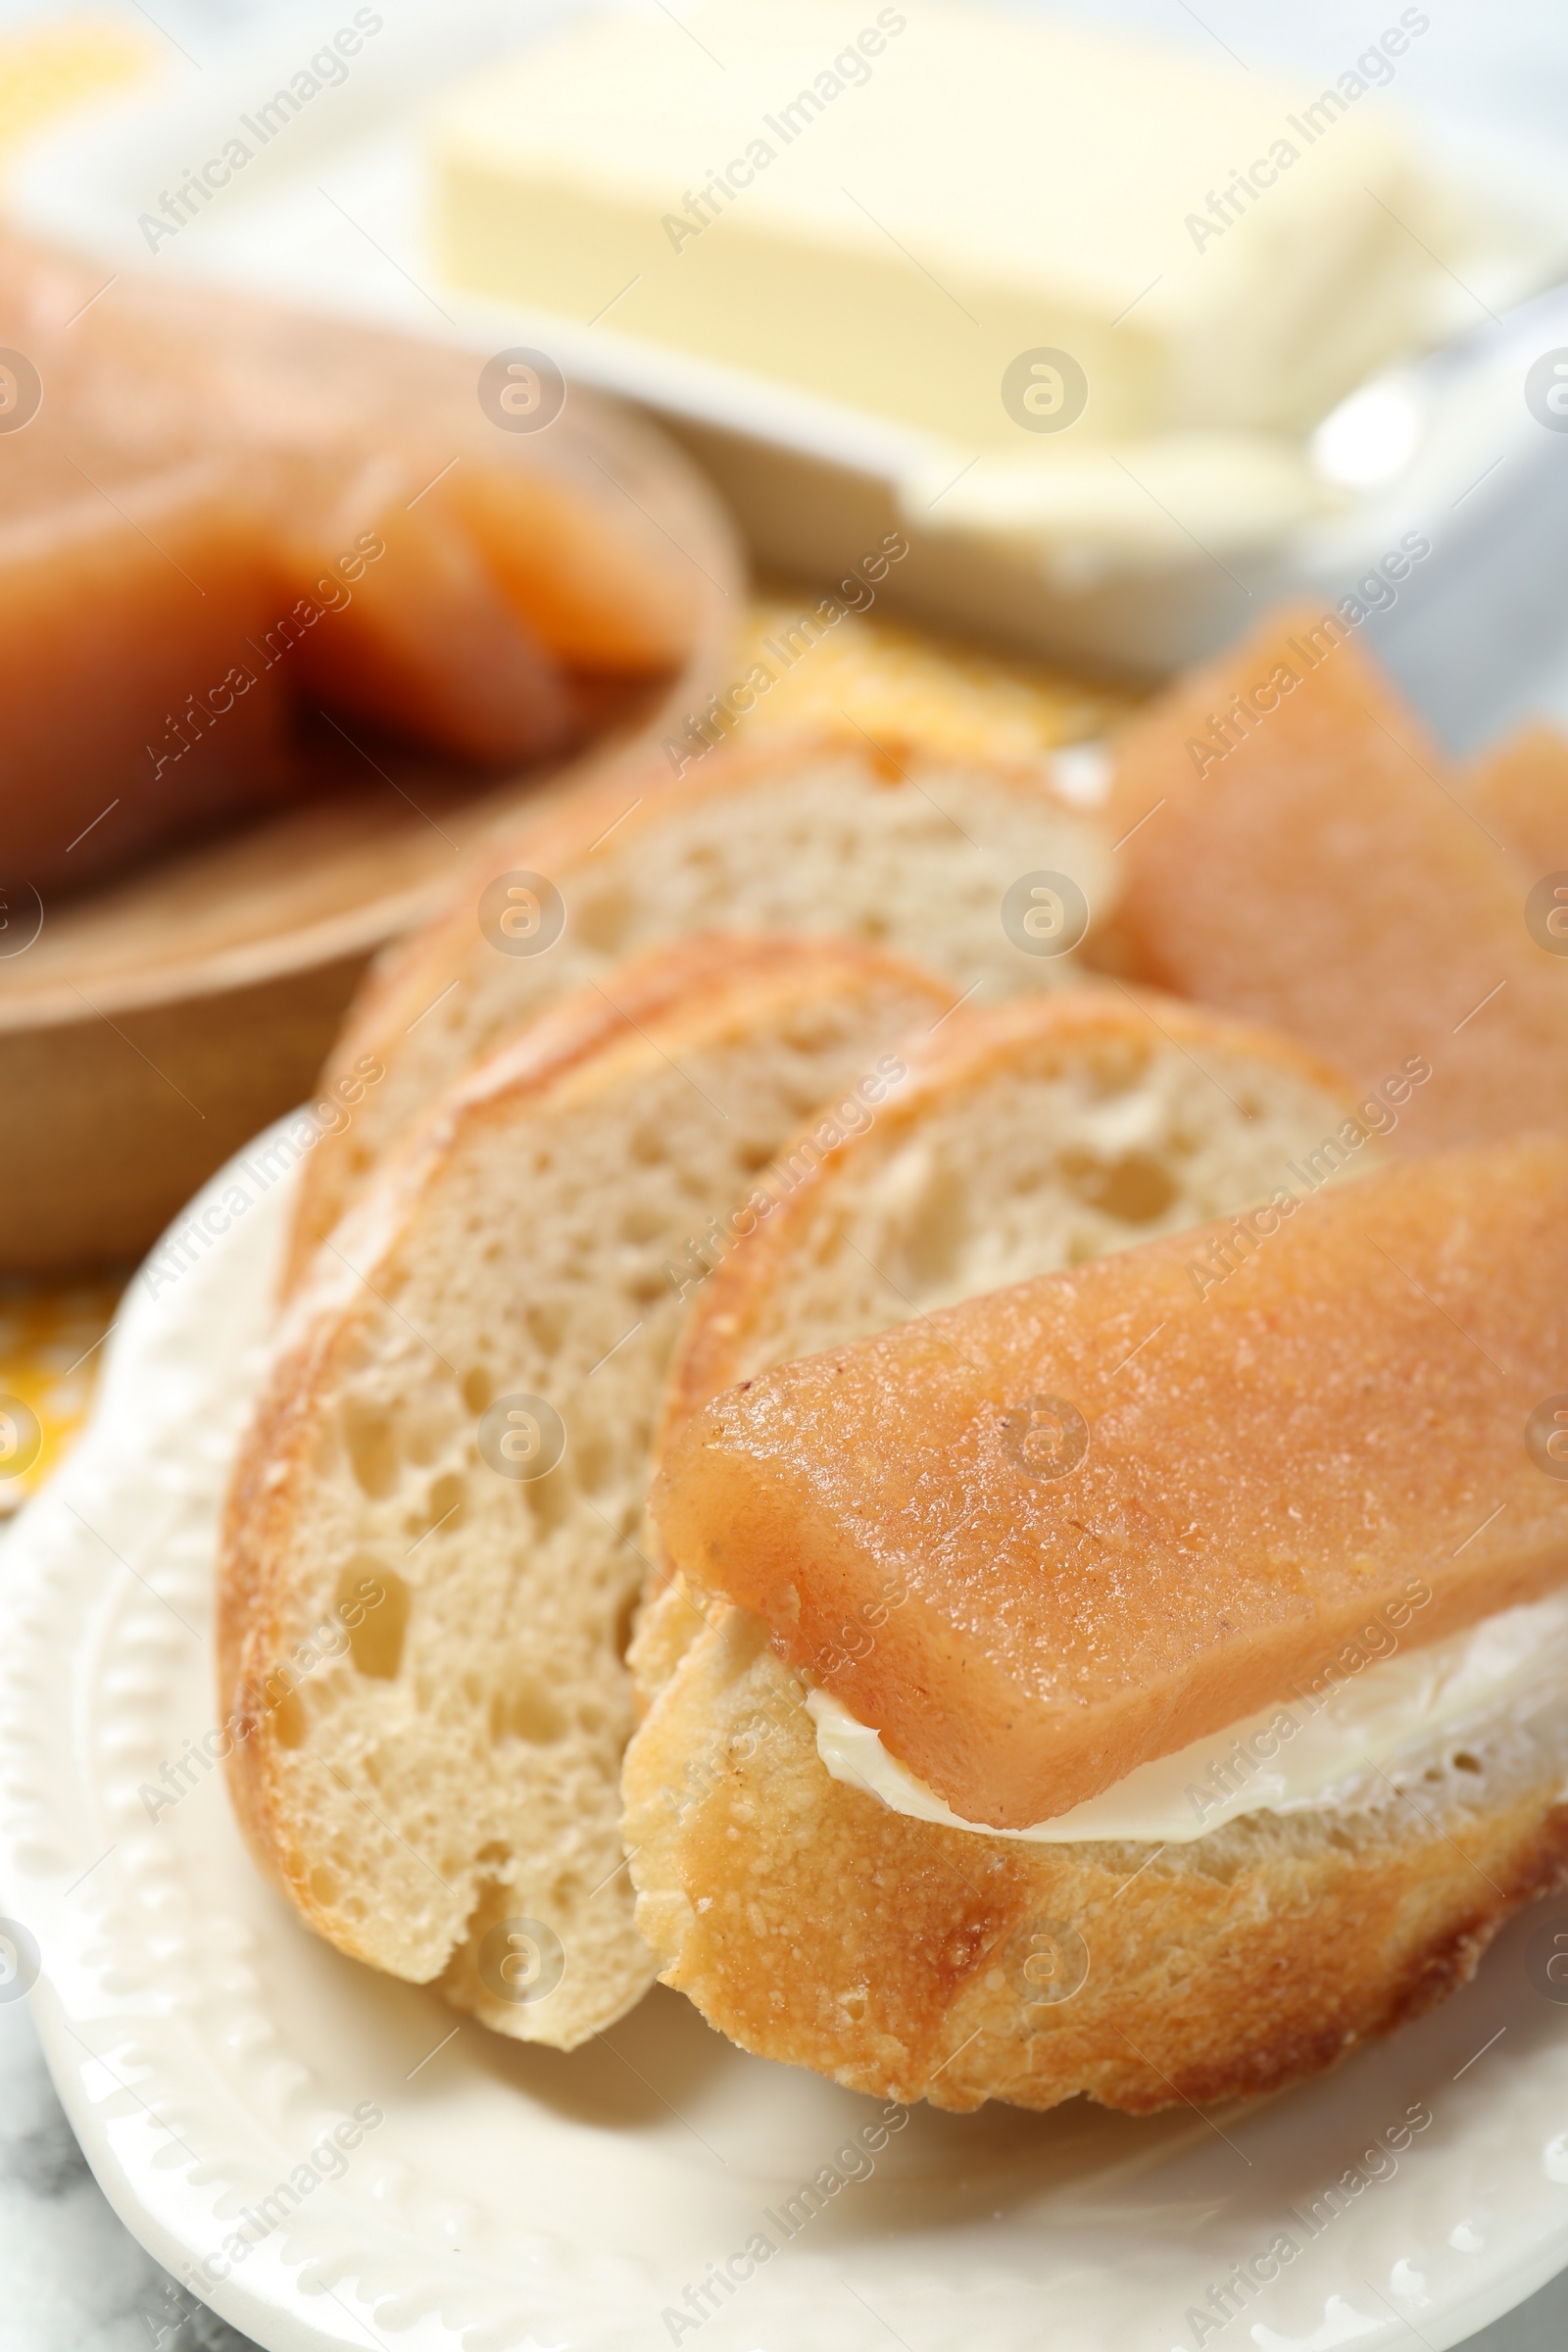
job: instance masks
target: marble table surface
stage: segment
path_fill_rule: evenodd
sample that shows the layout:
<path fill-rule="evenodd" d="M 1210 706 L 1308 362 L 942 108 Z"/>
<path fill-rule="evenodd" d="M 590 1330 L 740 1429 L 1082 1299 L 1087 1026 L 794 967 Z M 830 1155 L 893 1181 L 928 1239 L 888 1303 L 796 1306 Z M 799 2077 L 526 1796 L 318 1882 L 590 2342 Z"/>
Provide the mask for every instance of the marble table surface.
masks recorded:
<path fill-rule="evenodd" d="M 201 2305 L 147 2254 L 113 2213 L 77 2146 L 45 2068 L 25 2000 L 0 2004 L 0 2352 L 247 2352 L 248 2340 Z"/>

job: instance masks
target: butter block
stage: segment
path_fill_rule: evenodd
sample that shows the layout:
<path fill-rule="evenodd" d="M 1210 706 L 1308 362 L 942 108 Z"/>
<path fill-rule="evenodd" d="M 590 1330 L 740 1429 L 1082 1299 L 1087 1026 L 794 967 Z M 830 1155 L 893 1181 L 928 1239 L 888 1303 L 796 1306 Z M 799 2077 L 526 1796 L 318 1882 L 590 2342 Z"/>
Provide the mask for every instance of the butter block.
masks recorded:
<path fill-rule="evenodd" d="M 461 286 L 721 362 L 982 450 L 1042 455 L 1201 428 L 1299 434 L 1372 368 L 1423 334 L 1450 232 L 1446 198 L 1427 178 L 1392 110 L 1387 87 L 1430 20 L 1414 7 L 1327 87 L 1297 88 L 1233 60 L 1058 22 L 941 5 L 875 7 L 867 0 L 710 0 L 708 6 L 582 19 L 452 97 L 433 124 L 436 228 L 443 268 Z"/>

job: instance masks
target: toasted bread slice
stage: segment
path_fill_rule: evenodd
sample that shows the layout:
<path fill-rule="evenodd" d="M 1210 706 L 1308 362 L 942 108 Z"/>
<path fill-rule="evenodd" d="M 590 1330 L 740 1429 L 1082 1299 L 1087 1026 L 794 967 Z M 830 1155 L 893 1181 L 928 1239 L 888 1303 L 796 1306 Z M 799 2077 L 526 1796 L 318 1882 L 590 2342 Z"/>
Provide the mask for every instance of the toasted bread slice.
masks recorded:
<path fill-rule="evenodd" d="M 1441 1736 L 1392 1777 L 1369 1770 L 1348 1807 L 1246 1815 L 1182 1846 L 1127 1840 L 1029 1845 L 909 1819 L 832 1778 L 817 1752 L 805 1681 L 777 1653 L 759 1615 L 677 1578 L 647 1612 L 632 1655 L 652 1709 L 626 1755 L 624 1833 L 639 1892 L 638 1926 L 662 1958 L 662 1975 L 745 2048 L 810 2067 L 862 2091 L 968 2110 L 991 2096 L 1041 2109 L 1079 2092 L 1134 2112 L 1270 2089 L 1326 2067 L 1465 1982 L 1494 1933 L 1519 1904 L 1568 1879 L 1568 1722 L 1559 1698 L 1524 1717 L 1513 1706 Z M 858 1248 L 893 1262 L 920 1225 L 920 1196 L 878 1183 L 899 1148 L 874 1132 L 858 1137 L 699 1293 L 669 1417 L 682 1428 L 713 1380 L 753 1378 L 754 1410 L 769 1411 L 768 1364 L 794 1345 L 832 1338 L 832 1297 L 815 1268 L 839 1266 L 846 1337 L 876 1307 L 849 1271 Z M 815 1669 L 882 1643 L 889 1610 L 846 1614 Z M 992 1215 L 1007 1213 L 1008 1179 L 971 1140 L 969 1174 Z M 834 1437 L 865 1471 L 875 1459 L 835 1394 Z M 1082 997 L 1050 1008 L 1043 1028 L 1089 1012 Z M 1499 1473 L 1525 1452 L 1522 1429 L 1497 1449 Z M 1339 1199 L 1340 1211 L 1370 1209 L 1377 1186 Z M 1233 1250 L 1235 1294 L 1259 1270 Z M 918 1065 L 887 1114 L 920 1098 Z M 877 1453 L 893 1453 L 891 1416 L 877 1425 Z M 1268 1341 L 1272 1316 L 1257 1300 L 1251 1327 Z M 1528 1467 L 1548 1505 L 1563 1489 Z M 1557 1373 L 1532 1349 L 1532 1365 L 1549 1388 Z"/>
<path fill-rule="evenodd" d="M 1243 1816 L 1191 1844 L 1020 1844 L 911 1820 L 827 1775 L 798 1680 L 770 1648 L 760 1619 L 734 1607 L 691 1647 L 627 1754 L 625 1834 L 640 1890 L 638 1925 L 661 1958 L 662 1975 L 736 2043 L 776 2061 L 806 2066 L 864 2093 L 968 2111 L 992 2097 L 1042 2110 L 1077 2093 L 1135 2113 L 1271 2090 L 1337 2063 L 1365 2041 L 1428 2008 L 1471 1976 L 1491 1936 L 1519 1905 L 1568 1880 L 1568 1713 L 1559 1702 L 1523 1726 L 1504 1713 L 1433 1749 L 1407 1788 L 1370 1778 L 1354 1809 Z"/>
<path fill-rule="evenodd" d="M 622 2012 L 650 1983 L 656 1963 L 636 1935 L 619 1840 L 618 1772 L 632 1712 L 623 1656 L 644 1564 L 638 1539 L 662 1385 L 683 1307 L 666 1268 L 743 1191 L 766 1187 L 768 1160 L 809 1105 L 869 1078 L 893 1036 L 941 1017 L 952 989 L 857 942 L 707 939 L 662 951 L 553 1012 L 457 1087 L 379 1175 L 296 1299 L 233 1480 L 222 1544 L 219 1625 L 222 1704 L 242 1725 L 231 1770 L 235 1804 L 254 1847 L 312 1926 L 346 1952 L 415 1982 L 438 1981 L 451 2002 L 516 2037 L 570 2047 Z"/>
<path fill-rule="evenodd" d="M 701 1260 L 690 1270 L 694 1303 L 667 1391 L 664 1442 L 710 1398 L 781 1363 L 873 1334 L 967 1298 L 1252 1207 L 1286 1186 L 1291 1161 L 1350 1169 L 1379 1163 L 1378 1133 L 1397 1114 L 1353 1100 L 1348 1079 L 1289 1040 L 1188 1005 L 1105 988 L 960 1009 L 906 1051 L 906 1070 L 858 1128 L 834 1146 L 805 1135 L 782 1157 L 808 1173 L 779 1208 L 745 1234 L 719 1237 L 727 1252 L 710 1275 Z M 644 1614 L 632 1660 L 647 1698 L 703 1622 L 707 1597 L 685 1581 Z"/>
<path fill-rule="evenodd" d="M 1174 1235 L 964 1303 L 762 1376 L 697 1412 L 666 1450 L 653 1508 L 674 1564 L 766 1618 L 794 1664 L 810 1671 L 966 1821 L 1020 1828 L 1065 1812 L 1132 1772 L 1267 1705 L 1420 1577 L 1432 1587 L 1421 1638 L 1430 1642 L 1568 1582 L 1568 1481 L 1544 1473 L 1529 1434 L 1568 1385 L 1568 1139 L 1538 1139 L 1394 1168 L 1255 1212 L 1232 1273 L 1212 1267 L 1206 1231 Z M 864 1655 L 835 1649 L 840 1625 L 858 1621 L 896 1586 L 907 1598 Z"/>
<path fill-rule="evenodd" d="M 1536 1129 L 1568 1129 L 1568 961 L 1544 952 L 1526 928 L 1526 897 L 1536 877 L 1462 804 L 1464 785 L 1343 624 L 1288 612 L 1182 682 L 1131 723 L 1120 743 L 1108 813 L 1124 878 L 1115 969 L 1236 1014 L 1277 1025 L 1338 1061 L 1365 1086 L 1417 1080 L 1395 1149 L 1425 1152 Z"/>
<path fill-rule="evenodd" d="M 1111 860 L 1096 827 L 1053 798 L 1038 766 L 928 754 L 904 743 L 883 750 L 850 727 L 721 746 L 676 781 L 657 748 L 560 810 L 539 829 L 508 839 L 455 895 L 449 915 L 416 938 L 368 987 L 349 1020 L 326 1078 L 371 1054 L 386 1067 L 346 1131 L 319 1144 L 307 1167 L 289 1266 L 296 1280 L 387 1146 L 444 1086 L 517 1026 L 607 972 L 618 958 L 691 930 L 832 932 L 881 941 L 987 997 L 1074 979 L 1074 958 L 1018 946 L 1003 927 L 1003 897 L 1022 876 L 1065 872 L 1097 914 L 1111 896 Z"/>

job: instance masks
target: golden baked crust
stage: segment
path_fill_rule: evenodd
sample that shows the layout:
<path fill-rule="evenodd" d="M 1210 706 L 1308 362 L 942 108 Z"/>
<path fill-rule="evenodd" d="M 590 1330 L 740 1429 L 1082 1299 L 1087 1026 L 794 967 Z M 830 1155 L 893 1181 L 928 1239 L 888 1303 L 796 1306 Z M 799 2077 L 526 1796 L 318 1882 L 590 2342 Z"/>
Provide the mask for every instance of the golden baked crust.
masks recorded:
<path fill-rule="evenodd" d="M 1464 1984 L 1495 1931 L 1522 1903 L 1568 1881 L 1568 1806 L 1558 1800 L 1563 1773 L 1496 1769 L 1465 1795 L 1463 1774 L 1354 1815 L 1250 1816 L 1190 1845 L 1024 1845 L 915 1822 L 832 1780 L 818 1758 L 799 1683 L 773 1654 L 759 1619 L 733 1608 L 692 1645 L 628 1750 L 624 1783 L 639 1929 L 662 1961 L 662 1975 L 740 2046 L 780 2062 L 805 2065 L 860 2092 L 966 2111 L 991 2098 L 1042 2110 L 1077 2093 L 1136 2113 L 1273 2090 L 1331 2066 Z"/>

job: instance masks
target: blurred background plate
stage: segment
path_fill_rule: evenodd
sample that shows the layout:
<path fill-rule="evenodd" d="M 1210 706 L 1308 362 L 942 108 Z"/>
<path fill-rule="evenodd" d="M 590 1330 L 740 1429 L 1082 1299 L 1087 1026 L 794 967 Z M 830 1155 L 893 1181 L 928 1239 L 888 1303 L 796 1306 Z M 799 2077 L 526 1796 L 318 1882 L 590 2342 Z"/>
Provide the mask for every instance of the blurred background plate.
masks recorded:
<path fill-rule="evenodd" d="M 329 761 L 323 799 L 143 866 L 127 879 L 53 906 L 33 946 L 0 967 L 0 1273 L 53 1274 L 134 1259 L 215 1166 L 282 1109 L 309 1098 L 352 995 L 374 954 L 442 906 L 466 852 L 533 812 L 611 747 L 562 772 L 482 789 L 472 779 L 377 746 L 386 765 L 365 781 Z M 721 651 L 741 610 L 739 565 L 727 565 L 735 592 L 678 683 L 651 710 L 683 715 L 728 674 Z M 30 910 L 20 897 L 12 912 L 24 924 Z"/>
<path fill-rule="evenodd" d="M 320 799 L 139 866 L 128 878 L 53 904 L 33 945 L 0 965 L 0 1272 L 48 1274 L 134 1260 L 219 1162 L 284 1108 L 309 1098 L 352 994 L 374 954 L 441 906 L 465 855 L 488 835 L 540 808 L 595 757 L 563 771 L 497 785 L 378 744 L 373 773 L 351 752 L 319 752 Z M 675 686 L 652 708 L 687 710 L 718 681 L 722 648 L 740 604 L 739 566 L 729 566 L 736 597 Z M 31 909 L 14 890 L 7 918 L 25 926 Z"/>

